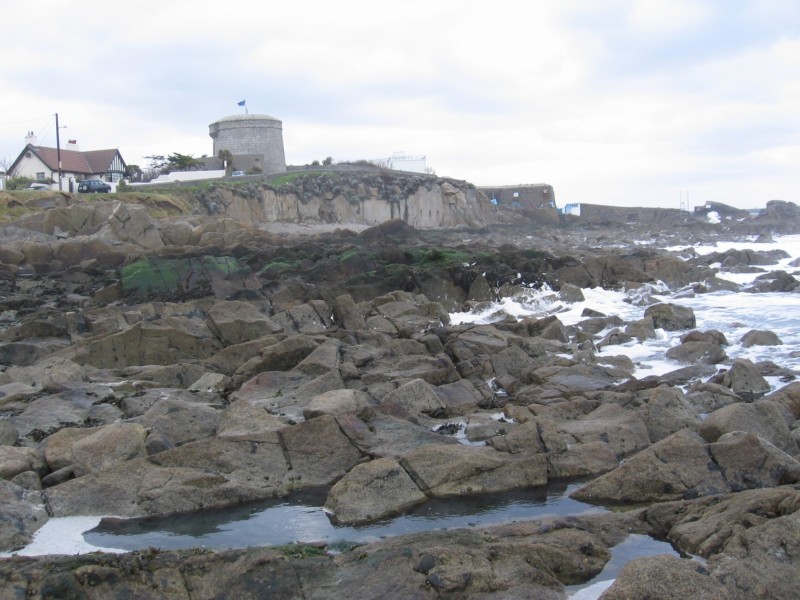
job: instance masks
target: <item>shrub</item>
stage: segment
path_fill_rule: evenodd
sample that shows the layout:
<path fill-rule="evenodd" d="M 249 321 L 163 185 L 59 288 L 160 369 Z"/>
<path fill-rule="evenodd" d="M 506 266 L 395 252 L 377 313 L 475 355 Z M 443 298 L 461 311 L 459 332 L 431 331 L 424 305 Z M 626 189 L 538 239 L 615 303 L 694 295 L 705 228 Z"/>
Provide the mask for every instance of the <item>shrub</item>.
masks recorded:
<path fill-rule="evenodd" d="M 32 178 L 23 176 L 17 177 L 11 177 L 6 180 L 6 190 L 21 190 L 26 188 L 32 183 L 37 180 Z"/>

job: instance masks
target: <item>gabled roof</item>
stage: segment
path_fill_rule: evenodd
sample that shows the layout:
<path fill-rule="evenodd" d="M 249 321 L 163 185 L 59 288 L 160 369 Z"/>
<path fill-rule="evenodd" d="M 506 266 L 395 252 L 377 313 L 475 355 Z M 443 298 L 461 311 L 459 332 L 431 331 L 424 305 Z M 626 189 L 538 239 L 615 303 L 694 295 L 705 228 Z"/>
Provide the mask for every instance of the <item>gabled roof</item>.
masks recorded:
<path fill-rule="evenodd" d="M 108 149 L 82 152 L 74 150 L 60 149 L 62 171 L 83 174 L 101 174 L 107 172 L 114 159 L 118 153 L 118 149 Z M 35 155 L 52 171 L 58 171 L 58 149 L 28 144 L 11 166 L 10 171 L 14 169 L 28 151 Z"/>

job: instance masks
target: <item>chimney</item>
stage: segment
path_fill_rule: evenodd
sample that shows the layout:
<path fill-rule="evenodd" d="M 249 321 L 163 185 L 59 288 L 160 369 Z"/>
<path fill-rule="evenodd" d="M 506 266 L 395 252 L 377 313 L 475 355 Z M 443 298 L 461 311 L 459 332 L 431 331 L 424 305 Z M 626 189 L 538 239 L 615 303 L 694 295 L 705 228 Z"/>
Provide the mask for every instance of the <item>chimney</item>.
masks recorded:
<path fill-rule="evenodd" d="M 25 137 L 25 140 L 26 144 L 31 144 L 29 145 L 36 146 L 37 144 L 37 138 L 33 131 L 28 131 Z"/>
<path fill-rule="evenodd" d="M 70 139 L 67 144 L 67 148 L 65 149 L 76 151 L 80 150 L 76 139 Z"/>

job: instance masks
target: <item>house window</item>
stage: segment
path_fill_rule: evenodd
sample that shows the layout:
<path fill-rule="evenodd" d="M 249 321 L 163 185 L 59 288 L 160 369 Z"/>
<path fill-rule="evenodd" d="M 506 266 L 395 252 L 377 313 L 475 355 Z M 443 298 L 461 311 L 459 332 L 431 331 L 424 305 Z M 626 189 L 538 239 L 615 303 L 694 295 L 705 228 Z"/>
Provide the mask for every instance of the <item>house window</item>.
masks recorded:
<path fill-rule="evenodd" d="M 45 179 L 45 172 L 37 172 L 36 175 L 36 180 L 39 181 L 44 181 Z"/>

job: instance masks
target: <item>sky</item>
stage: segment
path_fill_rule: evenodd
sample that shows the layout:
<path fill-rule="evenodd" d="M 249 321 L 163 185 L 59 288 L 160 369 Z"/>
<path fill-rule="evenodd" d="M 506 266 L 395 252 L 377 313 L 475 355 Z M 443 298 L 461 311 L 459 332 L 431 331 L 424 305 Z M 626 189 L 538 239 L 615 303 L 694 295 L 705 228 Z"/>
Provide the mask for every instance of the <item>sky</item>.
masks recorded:
<path fill-rule="evenodd" d="M 213 153 L 207 126 L 223 117 L 245 112 L 237 103 L 245 99 L 248 113 L 269 115 L 282 121 L 287 164 L 300 165 L 331 157 L 336 161 L 386 158 L 397 152 L 424 156 L 434 173 L 484 186 L 544 183 L 553 185 L 558 206 L 571 202 L 688 209 L 711 200 L 742 208 L 762 207 L 772 198 L 800 203 L 800 3 L 795 0 L 308 0 L 302 2 L 175 0 L 142 0 L 123 4 L 92 0 L 30 0 L 4 12 L 0 82 L 0 165 L 9 166 L 24 148 L 26 132 L 34 131 L 40 145 L 56 147 L 55 113 L 59 114 L 61 144 L 75 138 L 82 150 L 118 148 L 127 163 L 147 166 L 146 156 L 179 153 L 198 157 Z"/>

